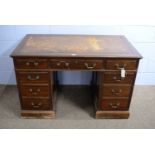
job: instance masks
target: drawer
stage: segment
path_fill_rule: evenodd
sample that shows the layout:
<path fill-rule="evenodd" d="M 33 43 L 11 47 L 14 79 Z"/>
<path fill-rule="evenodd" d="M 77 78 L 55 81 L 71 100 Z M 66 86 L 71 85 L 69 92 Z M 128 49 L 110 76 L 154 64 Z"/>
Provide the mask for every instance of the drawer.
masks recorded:
<path fill-rule="evenodd" d="M 22 85 L 20 86 L 21 94 L 23 97 L 49 97 L 50 95 L 50 87 L 48 86 L 32 86 L 26 85 Z"/>
<path fill-rule="evenodd" d="M 103 61 L 101 60 L 86 60 L 70 59 L 63 59 L 55 60 L 57 59 L 53 59 L 50 61 L 50 65 L 52 69 L 79 69 L 88 70 L 103 69 Z"/>
<path fill-rule="evenodd" d="M 125 78 L 121 78 L 120 72 L 105 72 L 103 75 L 103 83 L 113 83 L 128 84 L 132 84 L 134 82 L 135 74 L 136 73 L 128 73 L 127 71 Z"/>
<path fill-rule="evenodd" d="M 21 104 L 23 110 L 50 110 L 52 106 L 52 104 L 49 99 L 22 99 L 22 104 L 21 102 L 22 106 Z"/>
<path fill-rule="evenodd" d="M 101 102 L 101 110 L 106 110 L 110 111 L 113 110 L 111 111 L 116 110 L 128 110 L 128 99 L 103 99 Z"/>
<path fill-rule="evenodd" d="M 48 72 L 17 72 L 17 77 L 20 83 L 48 83 L 50 79 L 50 76 Z"/>
<path fill-rule="evenodd" d="M 48 60 L 46 59 L 29 58 L 17 58 L 15 59 L 14 60 L 15 68 L 18 69 L 47 69 L 48 67 Z"/>
<path fill-rule="evenodd" d="M 126 60 L 119 59 L 115 60 L 107 60 L 106 63 L 106 69 L 111 70 L 119 70 L 121 68 L 125 68 L 125 70 L 136 70 L 137 68 L 137 61 L 135 60 Z"/>
<path fill-rule="evenodd" d="M 130 94 L 131 90 L 131 86 L 117 85 L 118 86 L 114 85 L 105 85 L 103 86 L 102 95 L 105 97 L 128 97 Z"/>
<path fill-rule="evenodd" d="M 51 61 L 50 59 L 50 67 L 53 69 L 68 69 L 75 68 L 77 64 L 77 61 L 70 60 L 66 59 L 58 59 L 60 60 L 56 59 L 52 59 Z"/>

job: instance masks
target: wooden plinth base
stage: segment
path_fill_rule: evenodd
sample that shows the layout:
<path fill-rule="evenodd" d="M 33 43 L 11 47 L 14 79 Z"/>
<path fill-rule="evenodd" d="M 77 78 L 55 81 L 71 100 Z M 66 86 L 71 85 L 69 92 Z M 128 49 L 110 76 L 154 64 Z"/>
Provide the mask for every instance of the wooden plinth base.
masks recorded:
<path fill-rule="evenodd" d="M 129 117 L 129 111 L 96 111 L 96 118 L 99 119 L 104 119 L 102 118 L 107 119 L 128 119 Z"/>
<path fill-rule="evenodd" d="M 28 110 L 24 110 L 22 111 L 21 112 L 21 117 L 24 118 L 33 118 L 44 119 L 48 119 L 55 118 L 55 111 L 34 111 Z"/>

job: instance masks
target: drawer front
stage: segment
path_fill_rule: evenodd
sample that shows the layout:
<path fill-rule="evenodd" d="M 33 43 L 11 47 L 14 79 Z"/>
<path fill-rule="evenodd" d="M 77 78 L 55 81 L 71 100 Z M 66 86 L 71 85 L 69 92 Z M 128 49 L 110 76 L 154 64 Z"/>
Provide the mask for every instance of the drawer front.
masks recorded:
<path fill-rule="evenodd" d="M 50 110 L 52 106 L 50 100 L 48 99 L 22 99 L 22 101 L 21 105 L 23 110 Z"/>
<path fill-rule="evenodd" d="M 109 72 L 105 72 L 103 76 L 103 82 L 106 83 L 113 83 L 128 84 L 132 84 L 134 82 L 135 74 L 136 73 L 127 73 L 125 77 L 126 78 L 121 78 L 120 72 L 116 73 Z"/>
<path fill-rule="evenodd" d="M 22 85 L 21 87 L 20 85 L 21 95 L 24 97 L 49 97 L 50 95 L 50 87 L 48 86 L 28 86 Z"/>
<path fill-rule="evenodd" d="M 125 70 L 136 70 L 137 68 L 137 61 L 135 60 L 123 60 L 119 59 L 121 60 L 107 60 L 106 63 L 106 69 L 111 70 L 120 70 L 120 68 L 125 68 Z"/>
<path fill-rule="evenodd" d="M 85 60 L 69 59 L 63 59 L 55 60 L 53 58 L 50 62 L 50 65 L 52 69 L 79 69 L 88 70 L 103 69 L 103 61 L 101 60 Z"/>
<path fill-rule="evenodd" d="M 71 69 L 75 67 L 76 67 L 77 63 L 77 61 L 69 60 L 65 59 L 61 59 L 57 60 L 58 59 L 52 59 L 50 62 L 50 67 L 53 69 Z"/>
<path fill-rule="evenodd" d="M 115 110 L 113 111 L 118 110 L 128 110 L 128 99 L 103 99 L 101 102 L 101 110 L 105 110 L 109 111 L 113 110 L 111 111 Z"/>
<path fill-rule="evenodd" d="M 48 83 L 50 79 L 49 80 L 50 77 L 48 72 L 17 72 L 18 76 L 17 74 L 20 83 Z"/>
<path fill-rule="evenodd" d="M 128 97 L 130 95 L 131 87 L 132 86 L 126 86 L 122 85 L 124 86 L 116 85 L 118 86 L 112 85 L 113 86 L 109 85 L 104 85 L 103 88 L 103 92 L 102 93 L 104 97 Z"/>
<path fill-rule="evenodd" d="M 47 59 L 43 59 L 31 58 L 18 58 L 14 60 L 15 68 L 18 69 L 47 69 L 48 67 L 48 61 Z"/>

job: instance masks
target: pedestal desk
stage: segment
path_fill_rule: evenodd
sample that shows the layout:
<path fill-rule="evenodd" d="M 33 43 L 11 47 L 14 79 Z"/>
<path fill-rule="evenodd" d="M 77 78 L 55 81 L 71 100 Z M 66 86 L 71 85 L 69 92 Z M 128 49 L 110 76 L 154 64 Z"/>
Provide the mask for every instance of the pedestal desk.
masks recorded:
<path fill-rule="evenodd" d="M 21 116 L 27 118 L 54 118 L 56 113 L 55 110 L 55 100 L 56 95 L 55 94 L 57 86 L 57 71 L 70 71 L 74 70 L 87 71 L 93 71 L 91 86 L 94 96 L 94 100 L 95 118 L 129 118 L 129 109 L 139 61 L 142 57 L 136 50 L 127 40 L 124 36 L 108 35 L 53 35 L 27 34 L 11 55 L 14 62 L 16 76 L 21 108 Z"/>

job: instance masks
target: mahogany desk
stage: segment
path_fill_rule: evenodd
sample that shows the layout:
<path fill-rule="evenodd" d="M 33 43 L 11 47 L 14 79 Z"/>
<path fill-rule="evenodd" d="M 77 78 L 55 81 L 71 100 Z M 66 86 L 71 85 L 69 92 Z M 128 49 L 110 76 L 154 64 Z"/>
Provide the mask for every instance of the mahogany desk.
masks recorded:
<path fill-rule="evenodd" d="M 127 40 L 124 36 L 82 35 L 38 35 L 30 34 L 25 36 L 25 37 L 13 52 L 11 56 L 13 57 L 20 100 L 21 108 L 21 116 L 27 118 L 55 118 L 55 104 L 54 100 L 55 96 L 55 72 L 58 71 L 70 70 L 93 71 L 93 76 L 92 81 L 93 87 L 95 115 L 96 118 L 129 118 L 129 108 L 130 104 L 135 80 L 138 66 L 141 56 L 131 44 Z"/>

